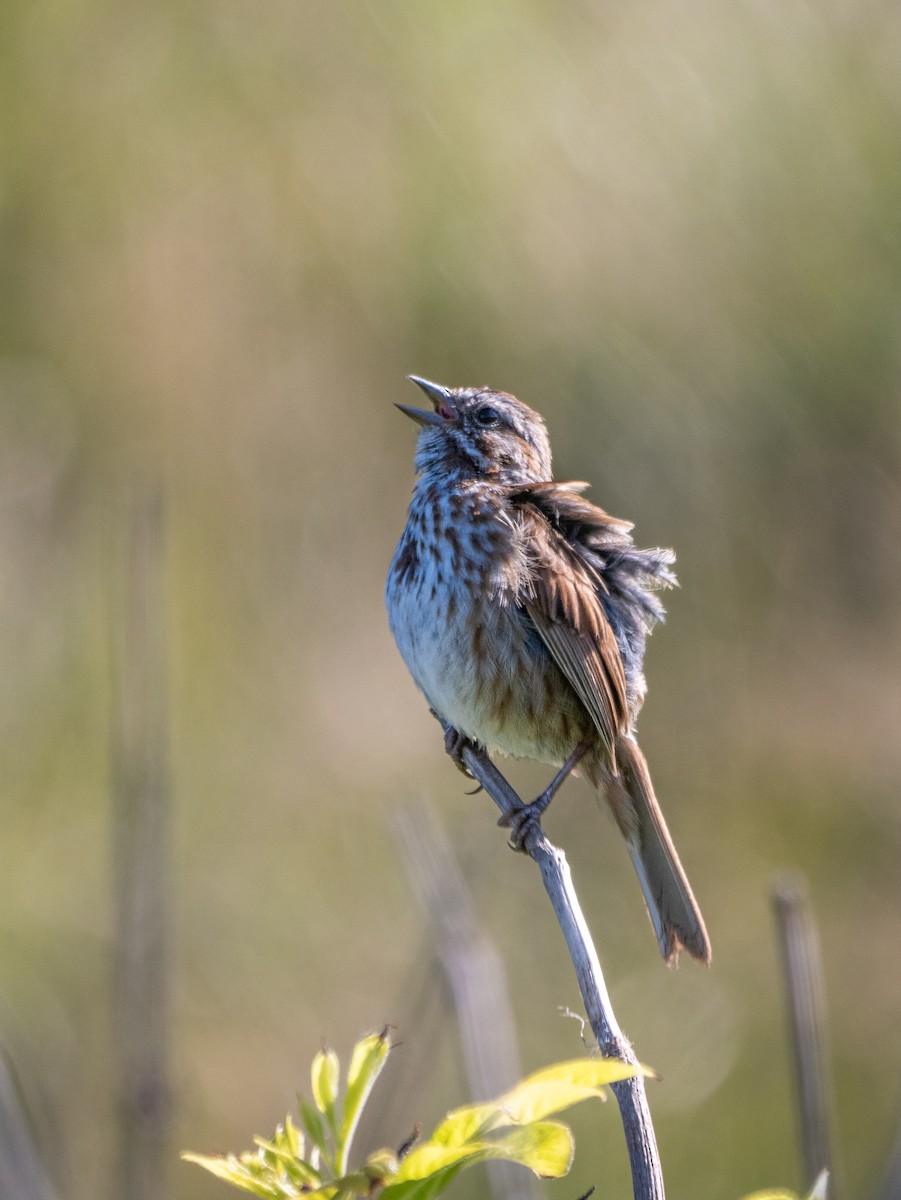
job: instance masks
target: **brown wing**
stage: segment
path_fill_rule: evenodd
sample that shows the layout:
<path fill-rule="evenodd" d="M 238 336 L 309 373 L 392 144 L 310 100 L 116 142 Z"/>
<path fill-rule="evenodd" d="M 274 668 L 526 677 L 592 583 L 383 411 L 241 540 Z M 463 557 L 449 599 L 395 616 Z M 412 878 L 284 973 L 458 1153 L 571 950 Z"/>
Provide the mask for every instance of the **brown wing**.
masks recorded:
<path fill-rule="evenodd" d="M 561 485 L 544 484 L 518 492 L 510 497 L 524 522 L 531 567 L 529 582 L 518 598 L 552 656 L 587 709 L 612 760 L 617 739 L 629 729 L 626 677 L 618 645 L 599 598 L 604 583 L 579 544 L 577 528 L 564 529 L 559 511 L 565 496 Z M 623 526 L 570 491 L 566 497 L 567 507 L 600 524 L 600 517 L 622 530 Z M 554 501 L 550 512 L 547 499 Z"/>

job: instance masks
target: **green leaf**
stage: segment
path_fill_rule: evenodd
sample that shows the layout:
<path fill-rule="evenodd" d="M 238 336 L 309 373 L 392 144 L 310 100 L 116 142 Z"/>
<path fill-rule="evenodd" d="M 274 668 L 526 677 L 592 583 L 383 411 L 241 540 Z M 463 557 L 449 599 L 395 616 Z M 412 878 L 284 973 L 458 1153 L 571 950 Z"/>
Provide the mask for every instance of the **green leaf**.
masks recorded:
<path fill-rule="evenodd" d="M 329 1156 L 327 1134 L 322 1117 L 317 1108 L 303 1097 L 299 1097 L 298 1104 L 301 1117 L 310 1139 L 323 1158 L 327 1161 Z"/>
<path fill-rule="evenodd" d="M 392 1182 L 392 1187 L 407 1181 L 424 1180 L 452 1166 L 470 1165 L 474 1162 L 492 1159 L 503 1159 L 516 1162 L 531 1169 L 538 1176 L 557 1178 L 569 1171 L 573 1154 L 573 1141 L 571 1133 L 566 1126 L 555 1122 L 537 1122 L 512 1129 L 500 1136 L 482 1139 L 459 1146 L 440 1145 L 430 1141 L 414 1149 L 400 1164 Z"/>
<path fill-rule="evenodd" d="M 279 1146 L 277 1142 L 255 1137 L 255 1142 L 269 1157 L 273 1167 L 283 1171 L 295 1182 L 306 1187 L 315 1187 L 322 1184 L 322 1179 L 320 1173 L 304 1160 L 286 1148 Z"/>
<path fill-rule="evenodd" d="M 449 1146 L 461 1145 L 491 1130 L 508 1125 L 520 1125 L 543 1119 L 588 1098 L 604 1098 L 604 1085 L 632 1077 L 638 1073 L 653 1074 L 646 1068 L 633 1066 L 619 1060 L 585 1058 L 562 1063 L 537 1071 L 492 1102 L 464 1107 L 451 1112 L 434 1132 L 430 1140 Z"/>
<path fill-rule="evenodd" d="M 765 1189 L 744 1197 L 743 1200 L 799 1200 L 797 1193 L 782 1189 Z M 829 1172 L 824 1169 L 817 1178 L 807 1200 L 827 1200 Z"/>
<path fill-rule="evenodd" d="M 342 1125 L 338 1135 L 338 1143 L 336 1151 L 336 1171 L 346 1172 L 350 1147 L 362 1110 L 383 1067 L 390 1049 L 386 1028 L 381 1034 L 368 1036 L 360 1040 L 354 1047 L 348 1072 Z"/>
<path fill-rule="evenodd" d="M 401 1162 L 391 1186 L 410 1180 L 422 1180 L 448 1167 L 464 1163 L 469 1159 L 481 1156 L 484 1151 L 484 1142 L 471 1142 L 465 1145 L 450 1146 L 437 1144 L 430 1140 L 414 1148 Z"/>
<path fill-rule="evenodd" d="M 574 1141 L 570 1129 L 560 1122 L 536 1122 L 510 1130 L 492 1143 L 498 1151 L 497 1156 L 519 1164 L 530 1169 L 540 1178 L 560 1178 L 569 1172 L 574 1153 Z"/>
<path fill-rule="evenodd" d="M 398 1169 L 398 1160 L 396 1155 L 393 1151 L 386 1149 L 381 1149 L 370 1155 L 362 1169 L 371 1182 L 377 1181 L 382 1182 L 394 1178 Z"/>
<path fill-rule="evenodd" d="M 392 1181 L 382 1191 L 380 1200 L 431 1200 L 444 1192 L 451 1180 L 464 1168 L 486 1161 L 498 1159 L 520 1163 L 542 1178 L 558 1178 L 567 1172 L 571 1164 L 574 1146 L 571 1133 L 565 1125 L 552 1122 L 539 1122 L 525 1127 L 512 1129 L 502 1136 L 469 1143 L 465 1146 L 450 1147 L 428 1143 L 415 1149 L 404 1159 Z"/>
<path fill-rule="evenodd" d="M 273 1182 L 251 1169 L 246 1162 L 231 1155 L 227 1157 L 197 1155 L 186 1153 L 181 1156 L 186 1161 L 195 1163 L 219 1178 L 264 1200 L 281 1200 L 287 1194 Z"/>
<path fill-rule="evenodd" d="M 775 1190 L 767 1189 L 749 1195 L 743 1198 L 743 1200 L 799 1200 L 797 1193 L 779 1189 Z"/>
<path fill-rule="evenodd" d="M 372 1194 L 374 1186 L 392 1177 L 397 1167 L 396 1157 L 389 1151 L 381 1150 L 372 1155 L 361 1169 L 330 1181 L 321 1187 L 311 1192 L 304 1192 L 304 1200 L 313 1200 L 321 1196 L 334 1197 L 334 1200 L 350 1200 L 354 1197 L 367 1197 Z"/>
<path fill-rule="evenodd" d="M 336 1106 L 339 1082 L 339 1061 L 335 1052 L 326 1047 L 321 1050 L 314 1058 L 311 1069 L 311 1079 L 313 1096 L 316 1106 L 325 1117 L 332 1129 L 336 1129 Z"/>
<path fill-rule="evenodd" d="M 275 1143 L 282 1149 L 299 1159 L 303 1159 L 305 1149 L 303 1136 L 298 1129 L 289 1113 L 283 1125 L 276 1130 Z"/>
<path fill-rule="evenodd" d="M 516 1091 L 519 1086 L 545 1082 L 564 1082 L 596 1088 L 639 1075 L 656 1079 L 656 1073 L 651 1069 L 640 1064 L 634 1065 L 615 1058 L 585 1057 L 574 1060 L 568 1060 L 534 1071 L 510 1091 Z"/>
<path fill-rule="evenodd" d="M 365 1196 L 369 1193 L 370 1182 L 364 1172 L 360 1171 L 331 1181 L 329 1186 L 336 1200 L 350 1200 L 351 1197 Z"/>
<path fill-rule="evenodd" d="M 379 1196 L 379 1200 L 435 1200 L 445 1192 L 453 1180 L 467 1164 L 461 1162 L 449 1166 L 420 1180 L 409 1180 L 397 1184 L 392 1183 L 385 1187 Z"/>

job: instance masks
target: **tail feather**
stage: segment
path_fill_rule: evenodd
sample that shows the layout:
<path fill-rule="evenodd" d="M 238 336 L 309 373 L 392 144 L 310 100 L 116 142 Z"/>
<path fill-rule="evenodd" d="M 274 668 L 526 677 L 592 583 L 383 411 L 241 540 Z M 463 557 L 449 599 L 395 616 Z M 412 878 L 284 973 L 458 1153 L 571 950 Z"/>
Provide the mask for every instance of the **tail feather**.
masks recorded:
<path fill-rule="evenodd" d="M 641 885 L 649 915 L 664 959 L 669 963 L 676 962 L 681 947 L 705 964 L 711 962 L 711 948 L 703 919 L 680 861 L 655 795 L 646 761 L 637 743 L 630 736 L 618 739 L 616 747 L 617 775 L 609 774 L 601 781 L 606 797 L 625 839 Z"/>

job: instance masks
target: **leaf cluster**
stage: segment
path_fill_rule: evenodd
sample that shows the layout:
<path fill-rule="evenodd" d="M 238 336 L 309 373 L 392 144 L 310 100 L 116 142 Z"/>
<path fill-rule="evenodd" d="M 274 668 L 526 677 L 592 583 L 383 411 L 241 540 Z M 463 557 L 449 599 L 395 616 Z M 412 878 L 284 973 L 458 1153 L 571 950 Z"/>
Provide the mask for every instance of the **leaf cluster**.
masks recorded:
<path fill-rule="evenodd" d="M 349 1154 L 360 1116 L 391 1049 L 387 1029 L 361 1039 L 353 1049 L 342 1091 L 339 1057 L 327 1047 L 314 1057 L 311 1069 L 312 1102 L 299 1098 L 300 1125 L 289 1114 L 270 1139 L 256 1138 L 256 1149 L 236 1156 L 182 1155 L 223 1180 L 264 1200 L 302 1197 L 306 1200 L 353 1200 L 378 1196 L 378 1200 L 436 1200 L 463 1169 L 491 1160 L 505 1160 L 525 1166 L 542 1178 L 560 1178 L 569 1171 L 575 1149 L 572 1134 L 567 1125 L 547 1119 L 585 1099 L 606 1097 L 605 1086 L 649 1070 L 612 1059 L 581 1059 L 558 1063 L 531 1074 L 495 1100 L 452 1110 L 425 1141 L 417 1135 L 397 1150 L 379 1149 L 354 1170 L 349 1170 Z M 743 1200 L 800 1200 L 795 1193 L 780 1189 L 757 1192 Z M 807 1200 L 827 1200 L 827 1173 L 823 1172 Z"/>
<path fill-rule="evenodd" d="M 558 1178 L 568 1172 L 574 1152 L 573 1136 L 566 1125 L 548 1118 L 587 1098 L 605 1098 L 604 1085 L 635 1075 L 637 1068 L 614 1059 L 583 1059 L 560 1063 L 533 1073 L 494 1101 L 461 1107 L 449 1113 L 428 1138 L 397 1150 L 381 1149 L 370 1155 L 361 1166 L 349 1171 L 349 1153 L 361 1112 L 390 1052 L 387 1030 L 365 1037 L 354 1046 L 342 1093 L 339 1060 L 333 1050 L 325 1048 L 315 1056 L 311 1071 L 312 1101 L 299 1100 L 299 1126 L 289 1114 L 270 1139 L 255 1138 L 257 1150 L 223 1157 L 185 1154 L 184 1159 L 197 1163 L 220 1178 L 264 1200 L 303 1197 L 307 1200 L 351 1200 L 378 1195 L 380 1200 L 434 1200 L 462 1169 L 491 1160 L 504 1160 L 524 1165 L 541 1178 Z"/>

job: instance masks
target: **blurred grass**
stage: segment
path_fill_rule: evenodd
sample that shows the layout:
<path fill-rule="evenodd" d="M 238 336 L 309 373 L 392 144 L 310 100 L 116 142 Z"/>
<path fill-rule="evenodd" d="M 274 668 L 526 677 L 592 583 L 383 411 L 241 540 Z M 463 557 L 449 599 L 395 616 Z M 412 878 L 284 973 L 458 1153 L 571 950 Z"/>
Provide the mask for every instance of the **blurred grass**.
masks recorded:
<path fill-rule="evenodd" d="M 340 1046 L 400 1011 L 422 929 L 384 827 L 393 799 L 427 789 L 442 805 L 460 853 L 479 863 L 485 919 L 506 949 L 528 1068 L 578 1052 L 574 1027 L 554 1014 L 576 994 L 528 866 L 508 855 L 482 800 L 466 799 L 387 634 L 380 589 L 412 481 L 412 435 L 392 410 L 410 370 L 451 383 L 490 383 L 519 393 L 548 417 L 561 476 L 592 479 L 599 503 L 637 521 L 640 541 L 676 545 L 682 590 L 670 599 L 671 622 L 651 643 L 643 741 L 716 945 L 710 977 L 661 970 L 627 866 L 607 821 L 579 787 L 549 817 L 568 852 L 611 980 L 622 980 L 621 1022 L 660 1072 L 659 1131 L 670 1193 L 719 1198 L 777 1182 L 800 1185 L 767 886 L 781 867 L 804 870 L 820 918 L 849 1191 L 874 1183 L 897 1121 L 899 1043 L 893 947 L 901 934 L 899 879 L 901 451 L 901 42 L 894 8 L 861 4 L 627 5 L 320 3 L 8 4 L 0 13 L 0 245 L 0 617 L 4 836 L 0 859 L 2 1038 L 59 1136 L 43 1138 L 52 1171 L 75 1200 L 102 1192 L 110 1164 L 108 638 L 119 481 L 144 470 L 166 480 L 177 875 L 174 1064 L 182 1146 L 239 1146 L 283 1111 L 321 1034 Z M 626 1186 L 618 1129 L 585 1127 L 572 1186 Z M 435 1050 L 430 1118 L 464 1098 L 448 1029 Z M 714 1014 L 691 1048 L 671 1043 L 665 1017 L 676 1006 Z M 176 1169 L 176 1197 L 219 1194 Z"/>

